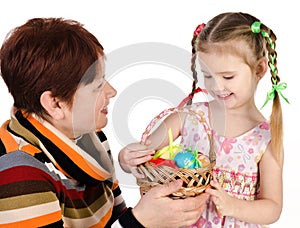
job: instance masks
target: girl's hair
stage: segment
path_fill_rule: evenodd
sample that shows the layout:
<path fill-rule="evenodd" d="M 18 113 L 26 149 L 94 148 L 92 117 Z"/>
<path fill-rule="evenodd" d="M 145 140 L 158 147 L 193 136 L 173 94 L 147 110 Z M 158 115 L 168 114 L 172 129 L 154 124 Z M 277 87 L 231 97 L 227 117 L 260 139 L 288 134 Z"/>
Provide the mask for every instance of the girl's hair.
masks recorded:
<path fill-rule="evenodd" d="M 103 48 L 97 39 L 79 23 L 73 20 L 67 20 L 60 18 L 35 18 L 29 20 L 23 25 L 16 28 L 11 31 L 1 47 L 0 59 L 1 63 L 1 74 L 14 100 L 14 105 L 17 109 L 21 109 L 28 113 L 34 113 L 44 118 L 47 114 L 40 102 L 40 96 L 45 91 L 51 91 L 53 97 L 57 97 L 71 105 L 73 101 L 73 97 L 79 85 L 91 83 L 96 75 L 96 69 L 89 68 L 103 55 Z M 83 77 L 88 69 L 89 77 Z"/>
<path fill-rule="evenodd" d="M 260 20 L 253 16 L 245 13 L 229 13 L 220 14 L 213 18 L 205 25 L 203 24 L 196 28 L 192 41 L 192 50 L 191 69 L 193 73 L 193 78 L 192 97 L 195 92 L 197 83 L 196 60 L 197 52 L 208 52 L 215 47 L 219 48 L 222 47 L 222 43 L 229 41 L 245 41 L 253 52 L 251 53 L 246 53 L 239 50 L 235 50 L 242 54 L 247 64 L 253 69 L 255 62 L 268 54 L 268 64 L 270 69 L 272 86 L 277 84 L 281 81 L 278 75 L 275 46 L 276 37 L 272 30 L 263 24 L 258 21 Z M 272 112 L 270 117 L 271 137 L 271 145 L 274 152 L 274 155 L 280 163 L 283 161 L 283 132 L 282 113 L 280 101 L 277 91 L 275 91 L 275 95 L 273 102 Z M 260 27 L 260 31 L 256 33 L 252 31 L 251 27 L 254 22 L 259 22 Z M 234 49 L 234 48 L 231 44 L 231 48 Z"/>

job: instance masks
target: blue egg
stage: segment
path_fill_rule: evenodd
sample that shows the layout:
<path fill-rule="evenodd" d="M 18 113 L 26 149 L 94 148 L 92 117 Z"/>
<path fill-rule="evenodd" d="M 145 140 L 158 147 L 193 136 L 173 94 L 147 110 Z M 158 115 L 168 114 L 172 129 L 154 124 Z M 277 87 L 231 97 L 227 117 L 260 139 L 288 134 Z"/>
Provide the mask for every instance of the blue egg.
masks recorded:
<path fill-rule="evenodd" d="M 174 158 L 175 164 L 180 168 L 195 168 L 196 164 L 194 154 L 192 152 L 188 151 L 182 151 L 177 153 Z M 189 164 L 191 165 L 188 165 Z"/>

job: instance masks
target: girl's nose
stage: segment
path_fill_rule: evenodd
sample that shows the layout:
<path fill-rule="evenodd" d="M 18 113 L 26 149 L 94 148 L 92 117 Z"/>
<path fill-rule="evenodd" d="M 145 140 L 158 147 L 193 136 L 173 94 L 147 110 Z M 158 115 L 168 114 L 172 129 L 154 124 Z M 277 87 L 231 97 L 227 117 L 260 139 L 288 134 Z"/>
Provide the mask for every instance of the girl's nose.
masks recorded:
<path fill-rule="evenodd" d="M 223 91 L 225 88 L 224 84 L 222 79 L 218 78 L 214 78 L 213 81 L 212 89 L 215 91 Z"/>

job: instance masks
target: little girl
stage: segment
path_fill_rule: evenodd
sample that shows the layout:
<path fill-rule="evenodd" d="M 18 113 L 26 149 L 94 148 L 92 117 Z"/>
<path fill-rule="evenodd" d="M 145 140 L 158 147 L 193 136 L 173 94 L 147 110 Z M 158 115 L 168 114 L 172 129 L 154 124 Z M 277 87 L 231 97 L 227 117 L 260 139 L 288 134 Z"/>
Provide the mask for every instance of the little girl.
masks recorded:
<path fill-rule="evenodd" d="M 214 168 L 214 178 L 211 182 L 212 188 L 205 189 L 211 196 L 203 213 L 198 221 L 193 227 L 262 227 L 267 224 L 273 223 L 279 219 L 282 208 L 282 170 L 283 164 L 282 115 L 280 101 L 280 95 L 288 102 L 282 94 L 282 90 L 286 88 L 286 83 L 280 82 L 277 69 L 275 45 L 276 37 L 272 30 L 267 27 L 256 18 L 246 13 L 223 13 L 213 18 L 206 24 L 201 24 L 196 28 L 192 42 L 192 68 L 194 80 L 193 84 L 192 97 L 196 90 L 197 76 L 195 60 L 199 59 L 201 70 L 204 76 L 205 88 L 214 99 L 212 101 L 190 104 L 189 108 L 204 117 L 213 131 L 214 147 L 216 154 L 216 164 Z M 197 147 L 201 144 L 201 132 L 200 124 L 183 113 L 169 115 L 160 126 L 150 135 L 146 145 L 135 143 L 129 145 L 120 151 L 119 160 L 123 169 L 138 176 L 135 167 L 151 158 L 153 151 L 159 149 L 168 144 L 168 137 L 167 130 L 171 128 L 174 139 L 181 136 L 181 144 Z M 270 121 L 266 120 L 255 104 L 254 96 L 258 83 L 270 68 L 272 87 L 263 106 L 270 100 L 274 101 Z"/>

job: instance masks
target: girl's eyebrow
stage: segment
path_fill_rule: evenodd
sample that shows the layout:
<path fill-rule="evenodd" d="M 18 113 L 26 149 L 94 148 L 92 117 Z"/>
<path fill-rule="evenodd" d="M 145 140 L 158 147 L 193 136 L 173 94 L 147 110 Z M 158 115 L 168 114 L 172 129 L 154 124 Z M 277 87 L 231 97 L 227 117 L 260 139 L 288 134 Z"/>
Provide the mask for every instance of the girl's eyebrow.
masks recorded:
<path fill-rule="evenodd" d="M 219 75 L 223 76 L 222 75 L 234 74 L 237 72 L 235 71 L 225 71 L 221 72 L 218 72 L 215 74 Z"/>
<path fill-rule="evenodd" d="M 221 72 L 217 72 L 214 74 L 218 75 L 231 74 L 233 74 L 237 72 L 235 71 L 223 71 Z M 207 74 L 211 74 L 211 73 L 204 70 L 202 70 L 202 73 Z"/>
<path fill-rule="evenodd" d="M 201 72 L 206 74 L 210 74 L 210 73 L 204 70 L 201 70 Z"/>

